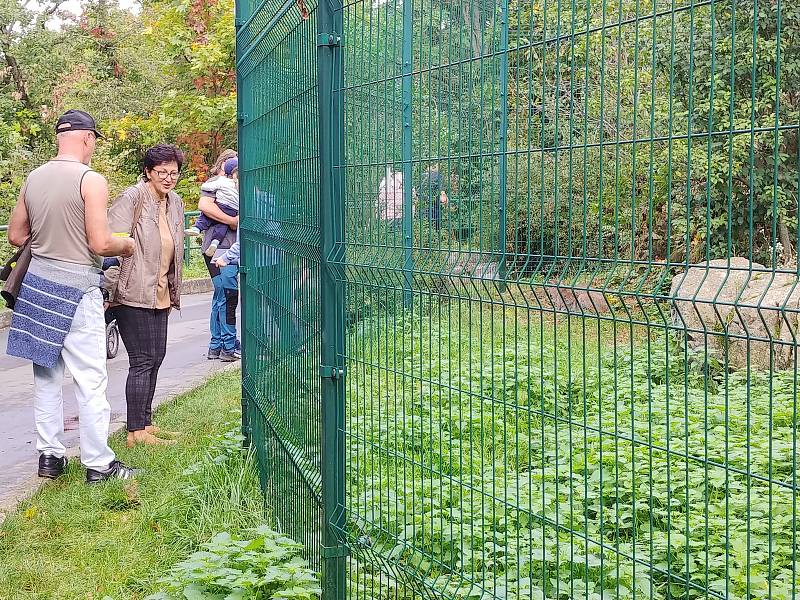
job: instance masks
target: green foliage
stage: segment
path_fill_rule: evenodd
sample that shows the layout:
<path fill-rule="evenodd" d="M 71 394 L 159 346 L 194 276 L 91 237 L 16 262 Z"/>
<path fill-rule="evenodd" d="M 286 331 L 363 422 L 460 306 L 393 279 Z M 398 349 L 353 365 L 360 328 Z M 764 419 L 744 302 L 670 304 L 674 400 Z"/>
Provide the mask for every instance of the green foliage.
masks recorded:
<path fill-rule="evenodd" d="M 160 112 L 143 119 L 136 125 L 144 131 L 168 132 L 188 150 L 190 166 L 195 174 L 204 176 L 206 170 L 222 149 L 236 145 L 235 52 L 233 0 L 176 0 L 169 2 L 155 2 L 149 4 L 144 33 L 144 42 L 157 50 L 165 74 L 176 83 L 162 91 Z"/>
<path fill-rule="evenodd" d="M 800 99 L 795 91 L 800 87 L 800 49 L 795 41 L 800 35 L 800 8 L 795 4 L 758 3 L 747 0 L 734 3 L 694 9 L 694 19 L 685 14 L 676 20 L 674 62 L 664 52 L 659 67 L 667 73 L 672 68 L 675 101 L 674 128 L 676 132 L 691 130 L 699 134 L 713 133 L 717 135 L 699 137 L 691 144 L 692 160 L 679 163 L 672 178 L 691 184 L 674 192 L 681 204 L 690 203 L 688 232 L 685 228 L 672 237 L 687 236 L 689 245 L 707 246 L 707 252 L 715 257 L 731 254 L 751 256 L 767 265 L 777 260 L 772 251 L 777 242 L 796 244 L 797 231 L 798 181 L 796 173 L 798 156 L 798 135 L 796 129 L 786 130 L 785 124 L 800 122 Z M 677 156 L 686 155 L 690 148 L 685 140 L 672 149 Z M 742 131 L 739 135 L 718 135 L 726 131 Z"/>
<path fill-rule="evenodd" d="M 125 449 L 124 434 L 113 436 L 111 444 L 121 460 L 144 469 L 135 482 L 113 482 L 100 486 L 85 486 L 85 470 L 72 459 L 64 477 L 21 504 L 17 512 L 8 513 L 0 528 L 0 598 L 23 600 L 38 598 L 63 599 L 111 597 L 115 600 L 139 599 L 160 589 L 158 579 L 222 530 L 236 537 L 265 522 L 265 508 L 251 454 L 242 451 L 237 422 L 240 412 L 240 376 L 239 371 L 218 375 L 200 388 L 160 407 L 156 416 L 163 427 L 184 432 L 179 444 L 170 447 Z"/>
<path fill-rule="evenodd" d="M 281 599 L 312 600 L 319 597 L 321 593 L 317 577 L 308 567 L 306 561 L 299 556 L 303 546 L 273 531 L 265 525 L 253 531 L 254 535 L 242 538 L 225 533 L 219 533 L 199 551 L 173 567 L 169 575 L 161 580 L 165 591 L 146 597 L 150 600 L 204 599 L 235 600 Z"/>
<path fill-rule="evenodd" d="M 496 184 L 497 161 L 480 155 L 491 150 L 499 138 L 500 126 L 495 74 L 496 63 L 469 69 L 444 69 L 436 67 L 449 61 L 467 60 L 496 45 L 498 29 L 494 2 L 471 2 L 468 11 L 462 2 L 449 1 L 413 4 L 414 24 L 410 49 L 414 73 L 411 84 L 411 150 L 414 157 L 411 180 L 416 192 L 417 213 L 427 209 L 431 199 L 420 190 L 425 184 L 427 170 L 434 165 L 443 175 L 443 187 L 448 195 L 466 199 L 482 197 L 486 215 L 499 190 Z M 345 19 L 345 36 L 351 49 L 346 59 L 347 79 L 352 84 L 345 112 L 348 132 L 345 151 L 348 163 L 357 167 L 346 180 L 349 195 L 377 198 L 379 184 L 385 173 L 384 164 L 401 171 L 403 162 L 404 104 L 401 70 L 403 51 L 403 4 L 399 2 L 371 3 L 365 2 L 353 7 L 354 18 Z M 361 225 L 374 219 L 373 203 L 368 201 L 355 204 L 352 210 L 362 212 L 352 220 Z M 371 27 L 387 33 L 366 36 L 362 33 Z M 367 67 L 368 63 L 381 65 L 380 71 Z M 376 161 L 365 161 L 365 157 L 374 157 Z"/>
<path fill-rule="evenodd" d="M 431 309 L 432 317 L 400 319 L 389 326 L 396 339 L 388 345 L 381 320 L 362 323 L 355 333 L 364 372 L 349 394 L 348 433 L 362 442 L 353 446 L 348 482 L 351 545 L 364 564 L 384 564 L 386 577 L 411 597 L 423 587 L 449 598 L 468 598 L 478 589 L 509 598 L 598 598 L 612 590 L 615 598 L 704 598 L 706 587 L 733 600 L 758 597 L 790 598 L 795 580 L 792 518 L 795 426 L 793 373 L 727 373 L 716 364 L 700 370 L 701 360 L 655 335 L 650 339 L 633 329 L 625 334 L 638 342 L 614 342 L 612 328 L 586 323 L 582 335 L 558 325 L 517 322 L 512 334 L 498 310 L 471 316 L 468 330 L 453 329 L 448 310 Z M 383 369 L 387 363 L 414 375 L 416 384 Z M 371 356 L 381 356 L 380 365 L 370 366 Z"/>
<path fill-rule="evenodd" d="M 0 178 L 0 224 L 8 223 L 11 211 L 18 196 L 22 181 L 22 172 L 17 162 L 19 158 L 13 150 L 23 141 L 20 135 L 12 126 L 0 121 L 0 171 L 7 173 L 6 178 Z"/>
<path fill-rule="evenodd" d="M 411 132 L 413 186 L 419 190 L 427 167 L 436 163 L 461 197 L 475 199 L 470 209 L 481 212 L 482 231 L 496 230 L 500 186 L 505 185 L 507 196 L 507 248 L 519 254 L 518 268 L 531 268 L 533 256 L 692 262 L 738 254 L 773 266 L 791 260 L 797 240 L 798 179 L 796 175 L 800 102 L 795 91 L 800 85 L 800 53 L 795 41 L 800 33 L 800 8 L 794 4 L 745 2 L 695 6 L 626 0 L 597 4 L 510 0 L 507 55 L 502 55 L 500 6 L 442 0 L 413 8 L 410 130 L 400 126 L 405 122 L 402 73 L 403 5 L 399 3 L 361 4 L 345 20 L 352 49 L 346 57 L 348 89 L 346 145 L 349 195 L 375 195 L 386 164 L 398 169 L 404 159 L 402 132 Z M 499 182 L 502 111 L 507 110 L 507 181 Z M 501 75 L 508 75 L 507 106 L 501 98 Z M 353 222 L 367 223 L 370 214 L 358 214 Z M 494 249 L 495 242 L 484 236 L 482 244 Z"/>
<path fill-rule="evenodd" d="M 0 56 L 9 67 L 0 76 L 0 223 L 6 223 L 25 175 L 54 154 L 53 126 L 56 116 L 68 108 L 81 108 L 95 115 L 108 139 L 100 143 L 92 165 L 109 179 L 112 197 L 134 182 L 140 172 L 143 150 L 159 142 L 178 143 L 187 153 L 187 169 L 176 189 L 193 209 L 198 195 L 197 187 L 220 150 L 236 143 L 233 8 L 233 0 L 157 0 L 145 3 L 140 16 L 119 8 L 116 2 L 94 1 L 85 4 L 79 17 L 56 9 L 56 3 L 41 2 L 38 12 L 19 0 L 4 0 L 0 5 Z"/>

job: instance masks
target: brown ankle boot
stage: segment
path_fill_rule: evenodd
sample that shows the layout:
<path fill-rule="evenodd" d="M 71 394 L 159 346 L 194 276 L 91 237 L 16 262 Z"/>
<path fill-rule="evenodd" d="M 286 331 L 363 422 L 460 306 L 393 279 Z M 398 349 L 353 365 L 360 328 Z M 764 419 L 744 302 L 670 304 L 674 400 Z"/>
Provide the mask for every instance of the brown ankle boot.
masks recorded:
<path fill-rule="evenodd" d="M 128 433 L 128 437 L 126 443 L 127 447 L 131 448 L 138 444 L 149 445 L 172 445 L 176 443 L 176 441 L 159 438 L 144 430 L 141 430 Z"/>
<path fill-rule="evenodd" d="M 150 425 L 145 427 L 145 431 L 155 436 L 164 438 L 169 439 L 182 436 L 181 432 L 172 431 L 168 431 L 154 425 Z"/>

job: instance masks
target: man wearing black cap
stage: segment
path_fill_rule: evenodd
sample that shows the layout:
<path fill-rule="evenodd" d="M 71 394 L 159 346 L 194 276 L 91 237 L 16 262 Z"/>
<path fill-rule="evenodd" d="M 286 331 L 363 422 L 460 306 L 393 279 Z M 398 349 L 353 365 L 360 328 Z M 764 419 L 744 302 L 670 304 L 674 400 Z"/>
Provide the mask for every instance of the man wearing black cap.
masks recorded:
<path fill-rule="evenodd" d="M 9 223 L 8 238 L 13 245 L 21 246 L 30 240 L 32 258 L 14 309 L 8 340 L 8 354 L 28 359 L 34 363 L 34 405 L 40 477 L 55 478 L 63 474 L 67 460 L 61 438 L 64 430 L 62 388 L 65 367 L 69 368 L 74 380 L 79 409 L 81 461 L 87 468 L 86 477 L 88 484 L 112 478 L 129 479 L 135 472 L 117 460 L 107 441 L 110 419 L 110 407 L 106 397 L 107 379 L 103 306 L 101 256 L 131 256 L 134 246 L 132 238 L 112 236 L 107 219 L 108 186 L 104 177 L 89 167 L 98 137 L 102 137 L 91 114 L 71 109 L 60 117 L 56 125 L 58 155 L 28 175 Z"/>
<path fill-rule="evenodd" d="M 79 110 L 72 109 L 66 112 L 58 119 L 56 126 L 56 134 L 72 131 L 89 131 L 93 132 L 96 138 L 101 138 L 105 137 L 98 131 L 94 118 L 89 113 Z"/>

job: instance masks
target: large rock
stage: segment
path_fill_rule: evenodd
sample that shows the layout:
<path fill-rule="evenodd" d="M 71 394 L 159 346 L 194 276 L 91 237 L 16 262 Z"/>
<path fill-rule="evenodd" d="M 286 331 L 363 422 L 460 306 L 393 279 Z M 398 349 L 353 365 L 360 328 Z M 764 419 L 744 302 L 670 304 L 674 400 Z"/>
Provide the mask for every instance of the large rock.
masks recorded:
<path fill-rule="evenodd" d="M 575 314 L 582 315 L 602 314 L 609 313 L 611 310 L 607 300 L 603 293 L 599 291 L 565 287 L 545 287 L 544 292 L 553 308 L 557 311 L 564 311 Z"/>
<path fill-rule="evenodd" d="M 673 321 L 675 326 L 684 329 L 691 347 L 701 351 L 706 349 L 724 361 L 727 347 L 727 362 L 731 367 L 744 368 L 749 364 L 752 369 L 784 369 L 792 367 L 797 347 L 798 313 L 800 309 L 800 280 L 793 274 L 779 273 L 744 258 L 737 257 L 729 259 L 720 259 L 699 264 L 673 278 L 670 292 L 673 303 Z"/>

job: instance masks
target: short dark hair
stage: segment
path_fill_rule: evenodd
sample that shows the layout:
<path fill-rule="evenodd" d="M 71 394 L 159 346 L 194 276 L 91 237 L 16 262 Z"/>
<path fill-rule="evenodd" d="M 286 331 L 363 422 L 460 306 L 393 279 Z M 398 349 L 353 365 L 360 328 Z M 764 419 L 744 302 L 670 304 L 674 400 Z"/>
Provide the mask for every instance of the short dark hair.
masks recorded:
<path fill-rule="evenodd" d="M 209 171 L 209 176 L 213 177 L 222 174 L 221 171 L 225 162 L 229 159 L 237 156 L 237 152 L 232 149 L 226 149 L 221 152 L 216 161 Z"/>
<path fill-rule="evenodd" d="M 178 169 L 180 171 L 185 160 L 185 155 L 177 146 L 170 144 L 158 144 L 148 149 L 145 153 L 143 161 L 144 171 L 151 170 L 160 165 L 171 162 L 177 163 Z"/>

